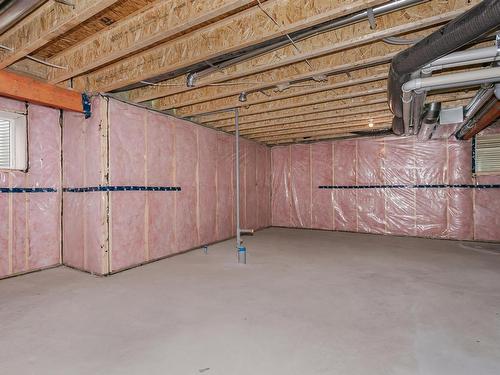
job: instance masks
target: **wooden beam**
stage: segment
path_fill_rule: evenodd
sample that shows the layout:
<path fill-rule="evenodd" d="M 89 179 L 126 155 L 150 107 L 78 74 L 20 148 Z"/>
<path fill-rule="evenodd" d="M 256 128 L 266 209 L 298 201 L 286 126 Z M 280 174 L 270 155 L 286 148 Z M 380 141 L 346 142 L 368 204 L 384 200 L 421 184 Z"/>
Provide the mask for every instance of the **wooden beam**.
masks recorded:
<path fill-rule="evenodd" d="M 267 132 L 268 133 L 262 133 L 247 135 L 244 137 L 256 140 L 270 137 L 287 136 L 291 134 L 298 135 L 296 134 L 308 133 L 315 131 L 350 128 L 350 127 L 357 126 L 365 127 L 367 130 L 372 129 L 367 124 L 371 121 L 374 125 L 391 123 L 392 119 L 390 112 L 371 119 L 365 119 L 349 120 L 334 122 L 322 122 L 320 121 L 301 124 L 301 127 Z"/>
<path fill-rule="evenodd" d="M 282 100 L 311 96 L 314 94 L 321 94 L 327 96 L 329 91 L 347 87 L 383 81 L 387 78 L 387 73 L 373 73 L 369 70 L 363 74 L 352 74 L 350 79 L 341 79 L 342 77 L 337 76 L 323 83 L 309 82 L 311 84 L 303 83 L 298 87 L 292 86 L 281 93 L 273 90 L 269 90 L 249 95 L 249 100 L 241 104 L 245 107 L 251 107 L 259 105 L 266 105 L 273 102 Z M 174 110 L 178 116 L 183 116 L 187 113 L 190 116 L 195 116 L 203 110 L 197 105 Z M 234 108 L 231 98 L 229 105 L 226 99 L 210 101 L 210 107 L 222 110 Z"/>
<path fill-rule="evenodd" d="M 381 114 L 386 116 L 389 112 L 387 105 L 379 105 L 378 108 L 370 110 L 364 109 L 364 107 L 360 110 L 348 110 L 333 112 L 333 115 L 323 116 L 312 116 L 310 115 L 302 117 L 300 120 L 294 117 L 292 120 L 272 125 L 267 125 L 261 124 L 252 126 L 248 128 L 240 128 L 240 134 L 245 135 L 255 134 L 287 129 L 293 129 L 302 127 L 304 123 L 315 123 L 313 122 L 323 123 L 330 121 L 333 123 L 342 123 L 348 121 L 354 120 L 375 118 Z M 225 131 L 234 131 L 234 127 L 225 129 Z"/>
<path fill-rule="evenodd" d="M 369 94 L 365 96 L 356 96 L 352 98 L 329 101 L 325 103 L 302 106 L 298 102 L 298 106 L 290 108 L 287 104 L 284 108 L 275 108 L 268 113 L 259 109 L 256 114 L 252 112 L 252 108 L 246 109 L 240 109 L 240 124 L 258 124 L 267 121 L 273 121 L 283 119 L 290 119 L 298 116 L 319 114 L 335 110 L 360 107 L 383 103 L 387 103 L 387 97 L 385 92 L 376 94 Z M 197 117 L 193 119 L 194 121 L 212 126 L 218 128 L 234 125 L 231 113 L 219 113 L 210 115 Z M 454 92 L 442 94 L 430 94 L 427 98 L 427 102 L 436 101 L 447 103 L 467 99 L 474 95 L 474 91 L 468 92 Z"/>
<path fill-rule="evenodd" d="M 356 125 L 349 127 L 337 129 L 334 128 L 321 130 L 316 131 L 302 132 L 278 136 L 264 137 L 253 139 L 260 142 L 267 143 L 288 140 L 292 141 L 305 140 L 308 138 L 327 135 L 336 135 L 358 131 L 367 131 L 367 132 L 387 129 L 391 129 L 391 121 L 383 123 L 375 124 L 373 128 L 369 128 L 366 123 Z"/>
<path fill-rule="evenodd" d="M 76 88 L 91 91 L 108 91 L 129 85 L 162 74 L 191 66 L 195 64 L 282 36 L 288 33 L 303 29 L 383 3 L 385 0 L 352 0 L 344 1 L 318 0 L 311 2 L 299 2 L 292 0 L 271 0 L 262 5 L 265 10 L 276 17 L 280 23 L 280 28 L 257 6 L 180 38 L 168 42 L 98 70 L 80 78 L 75 79 L 74 84 Z"/>
<path fill-rule="evenodd" d="M 232 13 L 256 1 L 254 0 L 218 0 L 204 1 L 166 0 L 152 4 L 142 11 L 114 24 L 109 28 L 64 51 L 49 60 L 51 63 L 63 66 L 69 66 L 68 70 L 51 69 L 48 78 L 50 83 L 57 83 L 76 76 L 98 67 L 104 65 L 157 43 L 168 40 Z"/>
<path fill-rule="evenodd" d="M 442 10 L 446 8 L 445 4 L 438 6 L 425 3 L 411 9 L 412 13 L 408 15 L 409 9 L 381 17 L 377 21 L 377 29 L 372 31 L 367 22 L 349 26 L 313 37 L 297 43 L 302 52 L 297 54 L 293 47 L 286 47 L 260 57 L 226 68 L 221 72 L 215 72 L 208 78 L 200 79 L 197 84 L 200 88 L 190 89 L 180 88 L 176 91 L 185 90 L 182 94 L 171 95 L 156 101 L 153 106 L 157 109 L 164 109 L 177 108 L 231 96 L 236 97 L 242 90 L 255 91 L 253 87 L 236 85 L 222 88 L 205 87 L 215 80 L 219 81 L 238 78 L 246 76 L 249 81 L 265 82 L 267 78 L 263 77 L 258 73 L 268 72 L 289 65 L 300 63 L 306 60 L 310 61 L 314 69 L 322 69 L 317 62 L 313 62 L 315 58 L 354 49 L 351 53 L 357 53 L 357 58 L 364 55 L 358 52 L 359 47 L 376 42 L 388 37 L 437 26 L 456 17 L 469 7 L 442 13 Z M 422 14 L 431 15 L 422 21 Z M 346 40 L 344 36 L 353 36 Z"/>
<path fill-rule="evenodd" d="M 13 51 L 0 50 L 0 69 L 3 69 L 43 46 L 72 28 L 117 2 L 119 0 L 70 0 L 74 6 L 63 4 L 53 0 L 50 0 L 35 11 L 15 26 L 0 36 L 0 44 L 13 49 Z"/>
<path fill-rule="evenodd" d="M 127 95 L 129 100 L 138 102 L 185 93 L 186 97 L 180 98 L 168 105 L 168 100 L 175 100 L 167 97 L 160 105 L 161 108 L 172 108 L 177 107 L 177 103 L 186 103 L 193 104 L 192 99 L 204 97 L 202 93 L 194 94 L 202 87 L 212 84 L 240 78 L 294 63 L 302 59 L 310 59 L 321 55 L 336 52 L 380 40 L 385 37 L 430 27 L 443 23 L 470 8 L 462 1 L 450 3 L 424 3 L 399 11 L 390 14 L 377 17 L 377 27 L 374 31 L 370 29 L 368 22 L 364 21 L 306 39 L 297 43 L 302 53 L 298 54 L 294 46 L 288 46 L 266 54 L 223 69 L 200 79 L 197 83 L 197 89 L 186 88 L 184 76 L 162 82 L 163 86 L 152 86 L 131 90 Z"/>
<path fill-rule="evenodd" d="M 364 92 L 357 92 L 346 97 L 332 100 L 325 103 L 307 105 L 288 108 L 278 109 L 269 113 L 264 112 L 254 113 L 248 112 L 241 116 L 240 124 L 245 124 L 260 123 L 263 121 L 269 121 L 295 117 L 296 116 L 323 113 L 335 110 L 353 108 L 374 104 L 387 103 L 387 96 L 385 92 L 381 90 L 377 93 L 370 93 L 363 96 Z M 232 120 L 225 117 L 220 122 L 215 118 L 210 117 L 210 119 L 196 118 L 196 122 L 204 124 L 208 124 L 214 127 L 219 127 L 227 125 Z"/>
<path fill-rule="evenodd" d="M 280 146 L 284 146 L 292 144 L 306 144 L 313 143 L 320 140 L 331 140 L 338 139 L 355 138 L 359 138 L 359 135 L 352 133 L 340 133 L 342 134 L 327 135 L 314 137 L 310 137 L 304 140 L 292 141 L 294 140 L 284 140 L 264 143 L 271 147 Z"/>
<path fill-rule="evenodd" d="M 241 135 L 247 138 L 252 139 L 267 136 L 287 134 L 301 131 L 320 130 L 324 128 L 336 127 L 337 128 L 348 127 L 357 124 L 363 124 L 367 125 L 371 121 L 375 123 L 382 121 L 387 121 L 387 119 L 392 119 L 392 115 L 387 109 L 384 112 L 370 116 L 364 115 L 365 116 L 360 115 L 356 116 L 346 117 L 342 119 L 333 121 L 328 121 L 320 120 L 303 123 L 298 123 L 291 126 L 283 127 L 280 129 L 275 128 L 273 129 L 260 129 L 251 133 L 242 133 Z"/>
<path fill-rule="evenodd" d="M 38 104 L 55 108 L 79 112 L 83 112 L 82 97 L 81 93 L 71 90 L 63 88 L 10 72 L 4 70 L 0 70 L 0 96 L 3 96 L 32 103 Z"/>
<path fill-rule="evenodd" d="M 251 99 L 259 96 L 258 92 L 264 90 L 282 85 L 286 85 L 290 82 L 302 82 L 306 81 L 311 82 L 314 76 L 326 76 L 348 72 L 358 69 L 388 63 L 397 52 L 402 49 L 401 46 L 369 46 L 360 48 L 370 48 L 373 52 L 367 52 L 368 56 L 374 53 L 382 53 L 382 56 L 376 56 L 361 60 L 354 55 L 341 54 L 322 57 L 323 61 L 319 62 L 320 70 L 311 71 L 305 68 L 293 66 L 282 68 L 276 71 L 270 71 L 271 75 L 266 78 L 265 83 L 252 85 L 247 91 L 252 93 L 247 95 Z M 235 108 L 243 108 L 247 107 L 246 101 L 243 103 L 238 100 L 239 94 L 216 100 L 185 107 L 175 108 L 175 114 L 182 117 L 195 116 L 200 114 Z M 301 73 L 294 75 L 290 75 L 288 68 Z M 390 52 L 386 54 L 386 48 L 396 52 Z M 154 108 L 159 109 L 155 102 Z M 311 62 L 317 62 L 319 61 L 312 60 Z M 339 65 L 341 61 L 345 62 Z"/>
<path fill-rule="evenodd" d="M 378 81 L 376 82 L 345 87 L 335 90 L 331 90 L 324 93 L 317 93 L 306 95 L 299 97 L 286 99 L 255 105 L 248 108 L 241 108 L 242 116 L 250 114 L 260 114 L 278 111 L 282 111 L 298 107 L 307 107 L 340 100 L 355 98 L 376 94 L 381 94 L 386 92 L 386 81 Z"/>

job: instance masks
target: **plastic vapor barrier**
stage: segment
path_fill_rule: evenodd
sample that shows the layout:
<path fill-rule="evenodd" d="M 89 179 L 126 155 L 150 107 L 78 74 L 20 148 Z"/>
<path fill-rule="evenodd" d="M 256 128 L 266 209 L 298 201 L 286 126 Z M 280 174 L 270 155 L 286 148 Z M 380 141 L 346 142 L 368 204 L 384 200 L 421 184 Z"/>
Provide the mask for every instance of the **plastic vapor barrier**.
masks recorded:
<path fill-rule="evenodd" d="M 195 124 L 111 99 L 96 97 L 93 101 L 93 114 L 90 120 L 84 120 L 82 115 L 71 113 L 65 114 L 63 127 L 64 149 L 64 221 L 65 225 L 64 262 L 73 267 L 100 274 L 113 272 L 235 236 L 235 176 L 234 172 L 235 156 L 234 136 L 199 126 Z M 270 148 L 241 138 L 241 224 L 243 228 L 259 229 L 270 225 Z"/>
<path fill-rule="evenodd" d="M 28 134 L 28 172 L 0 170 L 0 278 L 57 265 L 61 263 L 60 235 L 61 219 L 60 196 L 60 179 L 61 175 L 60 160 L 61 147 L 60 142 L 60 111 L 31 104 L 27 106 L 25 103 L 0 97 L 0 111 L 27 114 Z"/>
<path fill-rule="evenodd" d="M 500 241 L 500 188 L 487 184 L 500 184 L 500 176 L 487 176 L 473 178 L 471 142 L 451 140 L 440 140 L 420 142 L 414 137 L 387 137 L 383 138 L 366 138 L 272 147 L 272 225 L 278 226 L 440 238 Z"/>

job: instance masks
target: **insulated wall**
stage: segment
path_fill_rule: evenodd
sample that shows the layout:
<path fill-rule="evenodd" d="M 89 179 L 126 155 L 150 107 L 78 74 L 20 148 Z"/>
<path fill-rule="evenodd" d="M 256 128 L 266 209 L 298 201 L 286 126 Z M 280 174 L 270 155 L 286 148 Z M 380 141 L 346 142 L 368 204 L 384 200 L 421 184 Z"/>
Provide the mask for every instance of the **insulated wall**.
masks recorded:
<path fill-rule="evenodd" d="M 28 136 L 28 172 L 0 170 L 0 278 L 30 271 L 41 269 L 60 264 L 60 235 L 61 231 L 60 186 L 61 171 L 60 162 L 61 147 L 60 140 L 60 111 L 0 97 L 0 111 L 13 112 L 27 114 Z"/>
<path fill-rule="evenodd" d="M 413 137 L 387 137 L 335 141 L 274 147 L 272 151 L 272 223 L 276 226 L 307 228 L 468 240 L 500 241 L 500 188 L 482 185 L 500 183 L 500 176 L 472 178 L 471 143 L 453 140 L 442 140 L 419 142 Z"/>
<path fill-rule="evenodd" d="M 65 114 L 63 130 L 64 146 L 64 225 L 64 263 L 99 275 L 113 272 L 232 237 L 235 233 L 235 175 L 234 171 L 235 151 L 234 136 L 199 126 L 195 124 L 114 100 L 98 97 L 93 100 L 93 116 L 88 120 L 77 114 Z M 259 229 L 270 225 L 270 148 L 253 142 L 241 139 L 241 223 L 243 228 Z"/>

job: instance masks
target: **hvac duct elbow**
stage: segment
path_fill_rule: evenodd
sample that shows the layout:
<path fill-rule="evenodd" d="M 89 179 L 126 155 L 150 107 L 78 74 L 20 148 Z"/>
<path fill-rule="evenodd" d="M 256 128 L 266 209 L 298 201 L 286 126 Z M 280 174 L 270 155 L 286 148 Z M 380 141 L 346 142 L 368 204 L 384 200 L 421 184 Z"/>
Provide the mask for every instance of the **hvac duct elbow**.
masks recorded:
<path fill-rule="evenodd" d="M 484 0 L 479 4 L 428 36 L 416 44 L 395 56 L 390 66 L 388 81 L 388 100 L 390 109 L 397 118 L 402 118 L 403 114 L 403 106 L 401 101 L 402 87 L 404 83 L 410 80 L 410 74 L 437 59 L 448 54 L 497 28 L 500 24 L 500 0 Z M 399 124 L 399 121 L 394 121 L 395 124 Z"/>

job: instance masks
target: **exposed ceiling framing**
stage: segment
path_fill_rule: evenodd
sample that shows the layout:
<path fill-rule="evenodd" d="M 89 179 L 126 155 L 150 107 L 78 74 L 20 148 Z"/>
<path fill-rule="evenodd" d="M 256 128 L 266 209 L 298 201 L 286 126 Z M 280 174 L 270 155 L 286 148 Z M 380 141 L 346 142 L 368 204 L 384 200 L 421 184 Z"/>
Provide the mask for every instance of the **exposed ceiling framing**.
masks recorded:
<path fill-rule="evenodd" d="M 393 56 L 409 46 L 386 43 L 385 37 L 400 37 L 413 39 L 425 36 L 477 4 L 479 0 L 415 1 L 400 9 L 376 16 L 374 25 L 367 17 L 352 23 L 294 40 L 289 36 L 386 4 L 388 0 L 210 0 L 77 0 L 63 1 L 49 0 L 0 36 L 0 68 L 32 76 L 49 83 L 87 92 L 111 92 L 123 99 L 193 120 L 204 125 L 230 132 L 234 132 L 234 114 L 227 110 L 239 107 L 241 136 L 269 144 L 277 144 L 353 136 L 364 133 L 390 130 L 392 117 L 387 105 L 386 82 L 389 64 Z M 461 91 L 430 95 L 427 100 L 442 100 L 444 105 L 465 103 L 474 93 Z M 240 56 L 262 46 L 268 46 L 286 37 L 291 41 L 245 59 Z M 200 74 L 188 88 L 186 74 L 201 71 L 208 67 L 212 68 Z M 246 101 L 239 101 L 240 93 L 245 93 Z M 36 62 L 27 56 L 43 61 Z"/>

